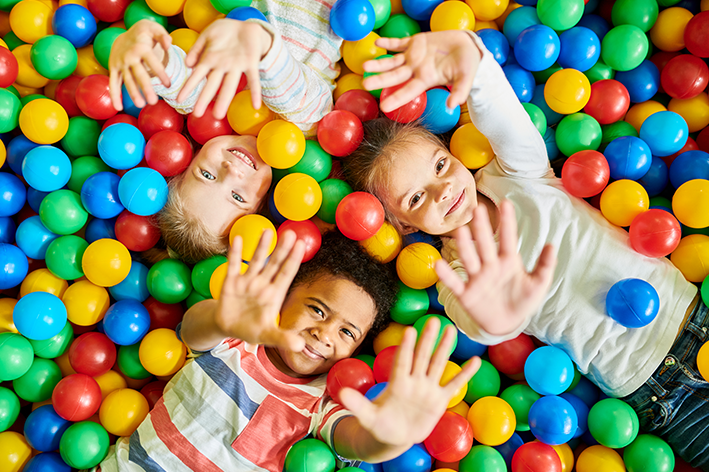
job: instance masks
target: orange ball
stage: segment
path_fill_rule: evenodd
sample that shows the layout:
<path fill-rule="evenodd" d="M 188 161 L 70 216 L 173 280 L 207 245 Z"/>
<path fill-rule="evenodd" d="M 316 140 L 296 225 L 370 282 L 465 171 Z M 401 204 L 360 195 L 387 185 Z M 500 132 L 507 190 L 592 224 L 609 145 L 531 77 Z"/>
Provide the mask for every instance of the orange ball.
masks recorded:
<path fill-rule="evenodd" d="M 17 300 L 10 298 L 2 298 L 0 301 L 0 333 L 7 332 L 18 333 L 17 329 L 14 324 L 13 315 L 14 306 L 17 304 Z"/>
<path fill-rule="evenodd" d="M 302 131 L 294 124 L 290 122 L 282 120 L 276 120 L 268 123 L 262 128 L 258 134 L 257 141 L 257 149 L 264 162 L 270 166 L 277 169 L 286 169 L 294 166 L 300 161 L 304 154 L 305 150 L 305 138 Z"/>
<path fill-rule="evenodd" d="M 470 169 L 478 169 L 488 164 L 494 157 L 494 153 L 488 140 L 475 126 L 471 121 L 459 127 L 454 133 L 451 139 L 450 146 L 451 154 L 461 161 L 464 166 Z"/>
<path fill-rule="evenodd" d="M 245 90 L 240 92 L 235 96 L 230 105 L 227 112 L 227 118 L 230 125 L 237 134 L 244 135 L 244 134 L 257 136 L 264 126 L 275 118 L 275 114 L 264 104 L 257 110 L 252 107 L 250 90 Z"/>
<path fill-rule="evenodd" d="M 145 0 L 150 9 L 159 15 L 168 16 L 173 16 L 178 14 L 182 12 L 186 4 L 186 0 Z"/>
<path fill-rule="evenodd" d="M 103 399 L 105 399 L 108 395 L 116 390 L 127 387 L 126 381 L 117 371 L 109 370 L 103 374 L 93 377 L 99 385 Z"/>
<path fill-rule="evenodd" d="M 476 18 L 476 22 L 475 26 L 474 31 L 477 32 L 483 29 L 493 29 L 498 31 L 502 30 L 501 29 L 498 25 L 495 20 L 485 21 L 477 19 Z"/>
<path fill-rule="evenodd" d="M 687 123 L 690 133 L 696 132 L 700 131 L 709 125 L 709 97 L 706 92 L 700 92 L 697 96 L 687 99 L 680 99 L 674 98 L 669 102 L 668 110 L 679 114 Z"/>
<path fill-rule="evenodd" d="M 578 112 L 584 108 L 590 99 L 591 91 L 591 85 L 589 79 L 581 72 L 575 69 L 563 69 L 556 72 L 549 77 L 544 88 L 544 98 L 549 107 L 554 111 L 561 114 L 572 114 Z"/>
<path fill-rule="evenodd" d="M 33 450 L 23 435 L 13 431 L 0 432 L 0 469 L 4 472 L 19 472 L 23 470 L 27 462 L 31 459 Z"/>
<path fill-rule="evenodd" d="M 209 285 L 210 293 L 213 299 L 219 300 L 221 292 L 227 273 L 228 263 L 223 263 L 215 269 L 211 276 Z M 244 274 L 248 268 L 248 265 L 242 261 L 241 265 L 240 274 Z"/>
<path fill-rule="evenodd" d="M 462 371 L 461 367 L 455 363 L 449 360 L 447 363 L 439 383 L 442 387 L 446 385 L 457 375 Z M 468 389 L 468 384 L 466 383 L 459 389 L 458 389 L 450 400 L 447 408 L 452 408 L 463 401 Z"/>
<path fill-rule="evenodd" d="M 174 330 L 163 328 L 158 328 L 148 333 L 141 342 L 139 350 L 139 354 L 140 362 L 147 371 L 156 376 L 165 376 L 174 374 L 183 366 L 186 359 L 187 349 L 184 343 L 178 339 Z"/>

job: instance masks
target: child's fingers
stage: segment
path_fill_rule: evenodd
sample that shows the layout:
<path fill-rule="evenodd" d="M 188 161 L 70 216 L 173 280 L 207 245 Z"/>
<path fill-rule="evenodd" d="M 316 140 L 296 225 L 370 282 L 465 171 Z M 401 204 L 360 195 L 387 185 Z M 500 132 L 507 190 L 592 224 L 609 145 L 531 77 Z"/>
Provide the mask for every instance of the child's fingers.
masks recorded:
<path fill-rule="evenodd" d="M 305 243 L 297 239 L 294 245 L 288 256 L 273 279 L 274 288 L 276 289 L 277 293 L 286 294 L 293 280 L 297 273 L 305 253 Z"/>
<path fill-rule="evenodd" d="M 144 56 L 143 59 L 153 72 L 159 79 L 165 87 L 170 87 L 170 82 L 169 78 L 166 73 L 165 69 L 162 63 L 153 53 L 149 53 Z M 165 50 L 165 54 L 168 54 L 167 50 Z"/>
<path fill-rule="evenodd" d="M 224 79 L 213 110 L 213 116 L 218 119 L 223 119 L 227 112 L 229 106 L 236 93 L 242 73 L 240 69 L 235 71 L 232 71 L 227 74 Z"/>
<path fill-rule="evenodd" d="M 275 325 L 275 318 L 274 320 L 274 327 L 272 330 L 268 330 L 263 336 L 263 344 L 283 348 L 295 352 L 301 352 L 305 346 L 305 342 L 303 338 L 295 333 L 277 328 Z"/>
<path fill-rule="evenodd" d="M 500 220 L 499 224 L 500 232 L 500 256 L 502 257 L 517 256 L 517 244 L 518 240 L 517 231 L 517 221 L 516 221 L 514 208 L 511 202 L 506 200 L 502 202 L 500 209 Z"/>
<path fill-rule="evenodd" d="M 197 102 L 195 103 L 194 112 L 196 117 L 201 117 L 209 104 L 215 97 L 222 83 L 224 77 L 224 73 L 215 69 L 212 69 L 207 76 L 207 80 L 202 90 L 199 95 Z"/>
<path fill-rule="evenodd" d="M 375 90 L 398 85 L 404 83 L 411 78 L 413 73 L 410 67 L 407 64 L 389 71 L 378 75 L 371 76 L 364 80 L 363 79 L 362 85 L 369 90 Z"/>
<path fill-rule="evenodd" d="M 465 283 L 458 275 L 448 264 L 448 263 L 441 259 L 435 262 L 435 270 L 444 286 L 448 287 L 456 297 L 461 297 L 465 290 Z"/>
<path fill-rule="evenodd" d="M 146 104 L 142 94 L 138 88 L 133 77 L 132 70 L 127 66 L 122 72 L 123 81 L 126 87 L 126 89 L 133 102 L 135 106 L 139 108 L 143 108 Z"/>
<path fill-rule="evenodd" d="M 444 390 L 448 398 L 452 398 L 455 393 L 466 384 L 468 383 L 478 370 L 481 364 L 480 358 L 476 356 L 471 359 L 462 366 L 462 370 L 455 376 L 444 386 Z"/>
<path fill-rule="evenodd" d="M 404 54 L 397 54 L 396 56 L 379 59 L 374 59 L 366 61 L 363 65 L 364 70 L 367 72 L 383 72 L 391 70 L 401 66 L 406 62 L 406 58 Z"/>
<path fill-rule="evenodd" d="M 431 358 L 427 374 L 438 382 L 442 376 L 452 349 L 454 340 L 457 338 L 457 331 L 453 326 L 448 326 L 444 331 L 441 339 Z"/>
<path fill-rule="evenodd" d="M 414 77 L 405 85 L 386 98 L 380 105 L 381 110 L 386 113 L 394 110 L 408 103 L 422 93 L 425 92 L 428 87 L 426 85 L 421 79 Z"/>
<path fill-rule="evenodd" d="M 258 67 L 250 67 L 246 69 L 245 73 L 249 87 L 250 87 L 252 104 L 253 108 L 257 110 L 261 108 L 261 89 L 260 78 L 258 70 Z"/>
<path fill-rule="evenodd" d="M 228 257 L 227 273 L 222 288 L 222 296 L 230 294 L 237 280 L 240 276 L 242 260 L 242 252 L 243 242 L 241 236 L 237 235 L 232 242 L 232 246 L 229 250 Z"/>
<path fill-rule="evenodd" d="M 475 274 L 479 272 L 481 265 L 480 258 L 474 244 L 470 230 L 469 225 L 464 225 L 456 230 L 455 237 L 461 262 L 469 275 Z"/>
<path fill-rule="evenodd" d="M 487 209 L 484 205 L 479 205 L 474 211 L 473 226 L 473 236 L 476 243 L 478 252 L 481 262 L 481 266 L 496 264 L 498 260 L 497 249 L 494 238 Z"/>
<path fill-rule="evenodd" d="M 430 318 L 426 323 L 420 336 L 415 350 L 412 371 L 412 375 L 417 376 L 426 376 L 429 368 L 432 353 L 438 337 L 440 326 L 440 321 L 436 318 Z"/>
<path fill-rule="evenodd" d="M 266 261 L 269 256 L 271 242 L 275 236 L 274 231 L 267 229 L 262 232 L 259 242 L 252 258 L 249 263 L 249 267 L 247 274 L 251 276 L 259 274 L 263 269 L 266 264 Z"/>
<path fill-rule="evenodd" d="M 211 66 L 205 65 L 203 61 L 196 65 L 196 66 L 180 91 L 177 98 L 178 102 L 184 101 L 207 75 L 211 70 Z M 204 90 L 200 96 L 200 98 L 204 94 Z M 198 117 L 202 115 L 195 115 Z"/>
<path fill-rule="evenodd" d="M 380 38 L 375 41 L 376 45 L 389 51 L 401 52 L 407 49 L 412 41 L 412 37 L 407 37 L 405 38 Z"/>
<path fill-rule="evenodd" d="M 346 387 L 339 392 L 340 402 L 344 407 L 354 415 L 362 426 L 368 429 L 372 427 L 376 422 L 378 408 L 363 395 L 358 391 L 348 387 Z"/>
<path fill-rule="evenodd" d="M 148 103 L 152 105 L 158 102 L 158 98 L 153 89 L 149 74 L 147 72 L 142 64 L 138 64 L 131 67 L 131 71 L 132 71 L 142 91 L 143 95 Z"/>
<path fill-rule="evenodd" d="M 185 60 L 185 64 L 189 67 L 194 67 L 197 63 L 205 47 L 207 40 L 207 36 L 204 34 L 200 34 L 197 39 L 186 56 Z"/>
<path fill-rule="evenodd" d="M 115 109 L 119 111 L 123 110 L 122 102 L 121 85 L 122 83 L 120 70 L 116 69 L 111 69 L 109 76 L 109 92 L 112 104 Z"/>
<path fill-rule="evenodd" d="M 470 73 L 466 73 L 464 76 L 455 81 L 452 85 L 451 92 L 446 105 L 450 109 L 452 109 L 459 105 L 465 103 L 471 91 L 475 76 Z"/>
<path fill-rule="evenodd" d="M 266 280 L 271 283 L 276 275 L 291 253 L 297 240 L 295 232 L 288 230 L 277 236 L 278 240 L 276 248 L 261 271 L 261 273 Z"/>
<path fill-rule="evenodd" d="M 168 51 L 172 44 L 172 37 L 168 34 L 163 34 L 159 35 L 158 40 L 159 44 L 162 46 L 166 53 L 166 55 Z"/>
<path fill-rule="evenodd" d="M 390 382 L 395 383 L 398 378 L 405 378 L 411 375 L 411 371 L 413 363 L 414 349 L 416 342 L 416 330 L 412 327 L 407 327 L 404 332 L 401 343 L 397 349 L 396 352 L 394 361 L 390 375 Z"/>

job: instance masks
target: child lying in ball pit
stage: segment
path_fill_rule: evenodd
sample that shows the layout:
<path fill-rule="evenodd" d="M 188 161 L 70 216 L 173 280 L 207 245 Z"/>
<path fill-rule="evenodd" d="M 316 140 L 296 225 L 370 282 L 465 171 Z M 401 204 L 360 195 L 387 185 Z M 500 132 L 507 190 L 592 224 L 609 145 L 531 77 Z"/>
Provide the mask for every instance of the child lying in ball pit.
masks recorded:
<path fill-rule="evenodd" d="M 171 44 L 171 38 L 162 26 L 147 20 L 140 21 L 115 41 L 110 55 L 110 87 L 113 106 L 121 111 L 121 82 L 125 86 L 135 104 L 140 107 L 158 102 L 158 95 L 182 114 L 193 113 L 200 117 L 215 96 L 214 117 L 223 118 L 238 86 L 242 73 L 248 78 L 254 108 L 259 108 L 262 100 L 271 110 L 300 127 L 307 136 L 314 135 L 316 123 L 332 109 L 332 96 L 342 40 L 333 33 L 328 22 L 332 1 L 300 0 L 296 3 L 257 0 L 252 5 L 265 14 L 269 21 L 218 19 L 206 28 L 188 54 Z M 259 157 L 254 136 L 219 136 L 207 142 L 186 171 L 171 180 L 168 204 L 157 216 L 166 246 L 184 260 L 194 262 L 227 250 L 226 234 L 234 221 L 244 215 L 258 211 L 271 183 L 271 169 Z"/>
<path fill-rule="evenodd" d="M 402 233 L 421 231 L 443 237 L 443 260 L 438 263 L 440 299 L 449 317 L 471 338 L 488 346 L 512 339 L 524 332 L 565 351 L 584 374 L 610 396 L 623 398 L 637 411 L 642 429 L 664 437 L 678 454 L 694 466 L 709 470 L 709 385 L 697 372 L 697 351 L 709 338 L 709 310 L 699 299 L 696 288 L 665 258 L 650 259 L 632 250 L 627 231 L 613 225 L 584 200 L 571 196 L 550 168 L 544 141 L 515 95 L 498 63 L 474 33 L 448 31 L 422 34 L 405 39 L 379 39 L 377 45 L 402 53 L 390 59 L 365 63 L 366 70 L 382 74 L 365 79 L 364 86 L 374 90 L 410 81 L 380 105 L 384 111 L 393 110 L 433 86 L 453 84 L 448 106 L 454 106 L 466 100 L 473 124 L 488 138 L 497 157 L 473 176 L 434 135 L 416 125 L 402 125 L 382 118 L 365 123 L 365 138 L 359 149 L 344 161 L 345 171 L 354 188 L 374 193 L 382 201 L 389 219 Z M 652 284 L 660 296 L 660 309 L 656 319 L 646 327 L 629 330 L 605 314 L 605 296 L 613 284 L 625 278 L 639 278 Z M 532 287 L 551 284 L 540 309 L 530 317 L 510 313 L 511 309 L 534 301 L 528 294 Z M 483 271 L 479 266 L 499 251 L 500 263 Z M 490 228 L 499 228 L 496 241 L 486 235 Z M 558 265 L 555 271 L 552 246 L 558 249 Z M 515 257 L 519 250 L 523 264 Z M 519 243 L 513 238 L 519 230 Z"/>
<path fill-rule="evenodd" d="M 263 236 L 247 271 L 240 276 L 242 238 L 236 237 L 229 256 L 229 266 L 220 299 L 200 302 L 187 312 L 178 332 L 191 350 L 202 352 L 177 373 L 148 417 L 129 438 L 120 438 L 115 448 L 100 465 L 102 472 L 125 471 L 282 471 L 287 450 L 310 433 L 324 440 L 344 459 L 377 462 L 395 458 L 430 434 L 457 390 L 470 379 L 481 363 L 476 357 L 443 388 L 439 384 L 456 331 L 449 326 L 433 355 L 440 322 L 427 324 L 415 349 L 416 331 L 409 327 L 403 338 L 387 389 L 372 403 L 353 389 L 341 390 L 342 407 L 326 395 L 326 375 L 336 362 L 354 355 L 366 340 L 373 338 L 388 324 L 388 314 L 396 295 L 396 284 L 387 266 L 378 263 L 355 242 L 334 231 L 323 236 L 322 247 L 312 260 L 298 267 L 304 253 L 303 243 L 289 230 L 280 239 L 276 250 L 268 259 L 268 248 L 272 235 L 270 231 Z"/>

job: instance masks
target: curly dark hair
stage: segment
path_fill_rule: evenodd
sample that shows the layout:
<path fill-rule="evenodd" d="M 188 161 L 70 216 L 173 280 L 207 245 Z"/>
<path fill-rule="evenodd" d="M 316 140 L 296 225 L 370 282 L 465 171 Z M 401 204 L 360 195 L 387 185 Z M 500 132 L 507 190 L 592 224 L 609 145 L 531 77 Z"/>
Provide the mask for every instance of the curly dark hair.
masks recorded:
<path fill-rule="evenodd" d="M 383 264 L 371 257 L 359 243 L 343 236 L 339 231 L 333 230 L 323 235 L 321 246 L 314 258 L 307 262 L 302 264 L 290 288 L 310 283 L 317 277 L 325 274 L 341 278 L 345 278 L 363 289 L 374 301 L 377 312 L 372 326 L 367 334 L 363 345 L 370 343 L 378 334 L 386 328 L 390 321 L 390 311 L 394 303 L 398 290 L 391 266 Z"/>

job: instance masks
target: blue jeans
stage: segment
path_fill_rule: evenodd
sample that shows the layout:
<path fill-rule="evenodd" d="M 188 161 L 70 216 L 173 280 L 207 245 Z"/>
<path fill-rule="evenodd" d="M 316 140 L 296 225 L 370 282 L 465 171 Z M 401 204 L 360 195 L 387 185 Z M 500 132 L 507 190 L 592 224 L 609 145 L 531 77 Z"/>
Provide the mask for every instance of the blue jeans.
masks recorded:
<path fill-rule="evenodd" d="M 660 436 L 671 446 L 676 453 L 693 466 L 709 472 L 709 383 L 702 378 L 697 369 L 697 354 L 702 345 L 709 340 L 709 310 L 700 299 L 682 331 L 664 360 L 647 382 L 633 393 L 622 399 L 630 405 L 638 414 L 641 430 Z"/>

